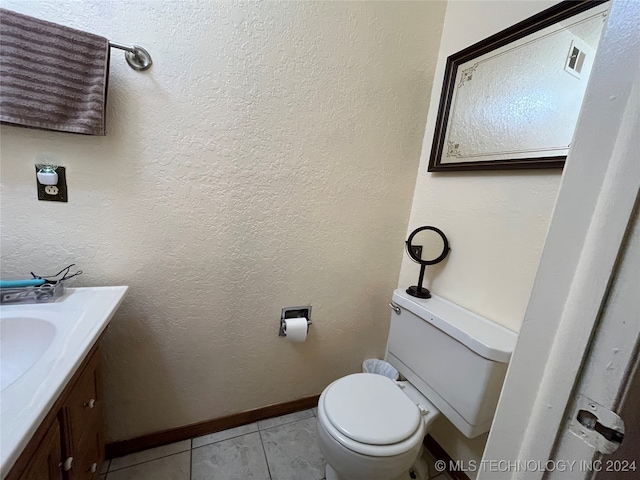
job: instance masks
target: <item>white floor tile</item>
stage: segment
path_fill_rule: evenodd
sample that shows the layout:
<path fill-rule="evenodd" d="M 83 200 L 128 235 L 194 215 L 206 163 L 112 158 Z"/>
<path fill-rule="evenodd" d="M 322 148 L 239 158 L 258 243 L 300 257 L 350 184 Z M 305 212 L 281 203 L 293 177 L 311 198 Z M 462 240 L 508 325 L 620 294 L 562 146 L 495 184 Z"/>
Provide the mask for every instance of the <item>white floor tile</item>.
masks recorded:
<path fill-rule="evenodd" d="M 249 424 L 203 436 L 194 438 L 193 439 L 192 447 L 195 448 L 240 436 L 258 431 L 258 426 L 256 422 Z"/>
<path fill-rule="evenodd" d="M 190 452 L 186 451 L 180 453 L 168 456 L 111 472 L 107 473 L 106 480 L 190 480 Z"/>
<path fill-rule="evenodd" d="M 324 462 L 316 438 L 316 417 L 311 417 L 298 421 L 263 430 L 259 433 L 262 438 L 272 480 L 320 480 L 324 478 Z"/>
<path fill-rule="evenodd" d="M 210 434 L 105 461 L 102 466 L 100 480 L 287 480 L 322 480 L 324 476 L 324 461 L 317 444 L 316 435 L 317 407 Z M 444 477 L 437 480 L 449 480 Z"/>
<path fill-rule="evenodd" d="M 192 450 L 192 480 L 269 480 L 269 472 L 259 433 L 257 432 L 203 446 Z"/>
<path fill-rule="evenodd" d="M 178 442 L 150 449 L 124 456 L 112 459 L 109 468 L 109 472 L 139 464 L 145 462 L 188 450 L 191 448 L 191 439 Z"/>
<path fill-rule="evenodd" d="M 311 409 L 309 409 L 285 415 L 264 420 L 258 422 L 258 426 L 260 430 L 262 430 L 282 425 L 300 420 L 314 416 L 314 415 Z"/>

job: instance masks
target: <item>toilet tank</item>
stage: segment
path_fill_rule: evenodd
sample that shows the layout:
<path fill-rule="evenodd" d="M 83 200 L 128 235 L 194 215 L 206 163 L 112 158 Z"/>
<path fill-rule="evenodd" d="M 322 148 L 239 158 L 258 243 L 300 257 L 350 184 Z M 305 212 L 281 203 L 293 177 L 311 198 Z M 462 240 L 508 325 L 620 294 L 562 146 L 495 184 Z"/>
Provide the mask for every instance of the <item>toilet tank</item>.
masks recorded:
<path fill-rule="evenodd" d="M 386 359 L 393 365 L 455 425 L 467 438 L 473 438 L 489 430 L 495 411 L 509 361 L 517 339 L 516 333 L 435 295 L 428 299 L 420 299 L 410 296 L 404 290 L 396 290 L 393 294 L 393 302 L 400 307 L 400 313 L 392 312 Z"/>

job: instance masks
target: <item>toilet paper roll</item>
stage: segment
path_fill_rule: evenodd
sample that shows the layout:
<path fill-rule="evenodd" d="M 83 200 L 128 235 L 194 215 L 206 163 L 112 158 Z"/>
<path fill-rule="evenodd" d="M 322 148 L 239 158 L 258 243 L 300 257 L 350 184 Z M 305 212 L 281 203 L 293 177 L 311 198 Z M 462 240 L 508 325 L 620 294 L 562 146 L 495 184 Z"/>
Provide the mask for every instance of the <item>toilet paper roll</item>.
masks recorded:
<path fill-rule="evenodd" d="M 285 329 L 286 339 L 292 342 L 303 342 L 306 340 L 308 327 L 307 319 L 303 317 L 298 318 L 289 318 L 284 320 L 285 325 Z"/>

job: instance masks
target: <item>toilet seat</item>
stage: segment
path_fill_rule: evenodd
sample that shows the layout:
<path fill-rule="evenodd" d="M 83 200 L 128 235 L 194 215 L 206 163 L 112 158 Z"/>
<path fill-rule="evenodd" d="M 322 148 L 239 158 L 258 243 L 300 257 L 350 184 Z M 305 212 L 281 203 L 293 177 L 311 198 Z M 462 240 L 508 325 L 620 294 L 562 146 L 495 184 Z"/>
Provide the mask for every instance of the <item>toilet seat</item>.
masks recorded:
<path fill-rule="evenodd" d="M 389 456 L 398 455 L 410 450 L 423 440 L 426 427 L 419 408 L 393 381 L 383 376 L 372 374 L 354 374 L 339 379 L 327 387 L 321 396 L 318 408 L 319 419 L 329 434 L 345 447 L 358 453 L 371 456 Z"/>
<path fill-rule="evenodd" d="M 325 398 L 325 411 L 333 426 L 344 435 L 360 443 L 376 445 L 388 445 L 408 439 L 417 429 L 422 417 L 417 407 L 401 390 L 393 381 L 386 377 L 374 374 L 353 374 L 340 379 L 328 386 Z"/>

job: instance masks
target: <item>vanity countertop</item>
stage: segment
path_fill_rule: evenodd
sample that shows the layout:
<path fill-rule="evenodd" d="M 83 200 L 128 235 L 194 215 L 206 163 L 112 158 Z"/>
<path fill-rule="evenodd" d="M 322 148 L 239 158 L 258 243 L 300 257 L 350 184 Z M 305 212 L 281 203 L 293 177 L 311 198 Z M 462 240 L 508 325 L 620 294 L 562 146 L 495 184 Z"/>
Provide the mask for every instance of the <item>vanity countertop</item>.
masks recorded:
<path fill-rule="evenodd" d="M 69 288 L 56 302 L 41 304 L 0 305 L 0 322 L 5 343 L 11 341 L 8 347 L 0 350 L 2 357 L 2 390 L 0 394 L 0 476 L 4 479 L 28 442 L 111 319 L 127 292 L 128 286 Z"/>

